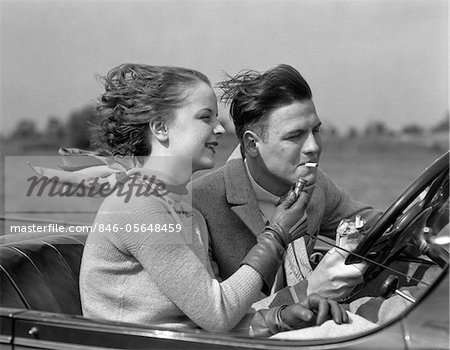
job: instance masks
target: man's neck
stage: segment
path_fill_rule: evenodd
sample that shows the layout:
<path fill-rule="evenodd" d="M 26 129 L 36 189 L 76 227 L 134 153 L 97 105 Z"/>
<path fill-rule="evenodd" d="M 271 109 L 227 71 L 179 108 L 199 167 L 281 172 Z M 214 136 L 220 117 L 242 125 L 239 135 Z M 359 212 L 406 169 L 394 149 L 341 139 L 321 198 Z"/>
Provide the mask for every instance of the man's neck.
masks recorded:
<path fill-rule="evenodd" d="M 276 196 L 281 197 L 285 195 L 289 191 L 289 187 L 287 187 L 272 176 L 271 177 L 268 170 L 263 163 L 262 167 L 254 159 L 250 157 L 246 157 L 247 166 L 250 173 L 256 183 L 264 189 L 269 192 Z"/>

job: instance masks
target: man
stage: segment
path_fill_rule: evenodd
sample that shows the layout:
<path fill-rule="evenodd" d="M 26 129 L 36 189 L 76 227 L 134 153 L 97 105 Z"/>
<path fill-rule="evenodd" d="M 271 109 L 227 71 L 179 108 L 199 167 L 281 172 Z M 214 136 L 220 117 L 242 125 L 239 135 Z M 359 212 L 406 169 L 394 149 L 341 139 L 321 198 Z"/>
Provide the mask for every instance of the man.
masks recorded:
<path fill-rule="evenodd" d="M 309 260 L 318 234 L 334 239 L 339 222 L 345 218 L 354 218 L 357 214 L 366 220 L 368 227 L 381 213 L 367 205 L 353 201 L 348 194 L 336 185 L 320 168 L 308 167 L 305 163 L 319 163 L 321 150 L 320 120 L 316 112 L 310 87 L 298 71 L 287 65 L 280 65 L 261 74 L 253 71 L 242 73 L 219 84 L 224 91 L 222 99 L 230 104 L 230 112 L 240 144 L 242 157 L 228 160 L 224 166 L 193 182 L 193 204 L 204 216 L 208 224 L 212 257 L 218 268 L 217 275 L 224 280 L 238 269 L 240 263 L 250 249 L 256 242 L 256 238 L 270 220 L 276 206 L 299 177 L 307 180 L 307 190 L 312 193 L 307 210 L 307 229 L 302 231 L 304 218 L 299 218 L 300 237 L 290 244 L 284 263 L 284 273 L 279 273 L 274 291 L 286 285 L 295 287 L 294 301 L 306 294 L 316 293 L 329 298 L 342 299 L 361 281 L 364 265 L 344 265 L 346 255 L 335 249 L 325 255 L 314 271 Z"/>

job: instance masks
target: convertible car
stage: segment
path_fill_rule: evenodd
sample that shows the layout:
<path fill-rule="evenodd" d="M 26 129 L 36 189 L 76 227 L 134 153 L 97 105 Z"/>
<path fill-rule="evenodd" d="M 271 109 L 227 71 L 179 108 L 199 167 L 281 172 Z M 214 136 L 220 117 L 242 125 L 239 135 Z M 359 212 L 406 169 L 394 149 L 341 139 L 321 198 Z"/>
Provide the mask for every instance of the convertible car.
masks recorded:
<path fill-rule="evenodd" d="M 342 332 L 324 337 L 304 337 L 296 331 L 281 333 L 272 338 L 253 338 L 231 333 L 211 333 L 198 329 L 180 331 L 166 328 L 161 325 L 119 323 L 84 318 L 81 313 L 78 283 L 79 270 L 86 234 L 43 234 L 39 235 L 7 234 L 1 235 L 0 258 L 1 295 L 0 300 L 0 349 L 221 349 L 449 349 L 449 252 L 449 153 L 447 152 L 427 168 L 403 193 L 390 207 L 349 257 L 347 264 L 365 260 L 369 267 L 364 276 L 364 284 L 355 290 L 347 301 L 366 296 L 381 298 L 405 298 L 406 307 L 393 318 L 362 331 Z M 316 249 L 318 256 L 332 246 L 324 240 Z"/>

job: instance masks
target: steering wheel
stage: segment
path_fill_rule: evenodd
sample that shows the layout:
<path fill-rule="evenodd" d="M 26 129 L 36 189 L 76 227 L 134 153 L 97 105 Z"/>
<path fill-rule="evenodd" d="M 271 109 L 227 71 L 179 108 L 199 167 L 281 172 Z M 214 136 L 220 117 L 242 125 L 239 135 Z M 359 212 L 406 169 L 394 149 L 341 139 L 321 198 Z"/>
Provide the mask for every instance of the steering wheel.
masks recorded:
<path fill-rule="evenodd" d="M 397 257 L 408 246 L 414 246 L 419 254 L 425 254 L 434 262 L 441 267 L 448 266 L 449 254 L 443 247 L 429 243 L 431 237 L 449 223 L 448 214 L 449 182 L 449 150 L 427 168 L 399 197 L 365 236 L 351 255 L 347 257 L 346 264 L 361 262 L 367 257 L 368 267 L 364 274 L 364 283 L 369 282 L 379 275 L 386 265 Z"/>

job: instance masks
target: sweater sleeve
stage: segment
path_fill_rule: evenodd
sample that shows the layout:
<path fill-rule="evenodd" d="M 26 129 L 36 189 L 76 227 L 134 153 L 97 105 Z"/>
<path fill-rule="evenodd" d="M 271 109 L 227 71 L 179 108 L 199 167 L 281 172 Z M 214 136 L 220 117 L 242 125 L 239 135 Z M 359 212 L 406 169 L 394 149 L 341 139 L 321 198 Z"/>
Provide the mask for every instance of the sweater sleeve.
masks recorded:
<path fill-rule="evenodd" d="M 176 215 L 170 207 L 161 200 L 140 205 L 127 215 L 126 220 L 137 227 L 144 227 L 152 224 L 153 228 L 181 224 L 182 228 L 179 233 L 163 233 L 138 231 L 132 234 L 124 233 L 123 241 L 129 251 L 139 262 L 148 273 L 164 295 L 168 298 L 194 322 L 203 329 L 210 331 L 229 331 L 236 325 L 249 310 L 252 303 L 259 299 L 262 282 L 260 274 L 249 266 L 244 265 L 225 281 L 221 282 L 212 277 L 205 265 L 210 262 L 201 260 L 194 246 L 197 244 L 197 248 L 205 249 L 200 241 L 196 241 L 195 231 L 195 226 L 189 227 Z"/>

